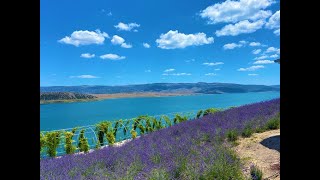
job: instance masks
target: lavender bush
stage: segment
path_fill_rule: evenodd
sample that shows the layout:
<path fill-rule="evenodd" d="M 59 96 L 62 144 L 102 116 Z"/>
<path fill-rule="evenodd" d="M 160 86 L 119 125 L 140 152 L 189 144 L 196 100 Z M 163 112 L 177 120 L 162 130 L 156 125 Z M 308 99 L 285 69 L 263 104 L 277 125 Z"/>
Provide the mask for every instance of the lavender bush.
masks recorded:
<path fill-rule="evenodd" d="M 61 179 L 65 180 L 72 179 L 178 179 L 243 179 L 240 169 L 240 165 L 239 160 L 234 153 L 228 146 L 228 143 L 223 143 L 220 137 L 225 135 L 228 130 L 233 129 L 242 132 L 249 121 L 253 128 L 263 127 L 269 120 L 277 115 L 280 111 L 280 99 L 275 99 L 268 101 L 246 105 L 230 109 L 209 114 L 200 118 L 180 123 L 168 128 L 164 128 L 136 138 L 120 147 L 108 147 L 97 150 L 91 153 L 83 154 L 65 155 L 60 158 L 52 158 L 40 160 L 40 179 Z M 134 124 L 135 130 L 138 124 Z"/>

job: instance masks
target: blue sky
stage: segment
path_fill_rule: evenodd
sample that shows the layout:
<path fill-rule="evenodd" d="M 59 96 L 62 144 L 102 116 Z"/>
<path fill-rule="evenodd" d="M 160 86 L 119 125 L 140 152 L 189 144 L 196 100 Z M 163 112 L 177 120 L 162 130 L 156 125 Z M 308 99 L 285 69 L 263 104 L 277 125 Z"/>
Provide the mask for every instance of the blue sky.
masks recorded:
<path fill-rule="evenodd" d="M 188 1 L 178 0 L 173 1 L 165 0 L 158 1 L 140 0 L 83 0 L 79 1 L 73 0 L 41 0 L 40 5 L 40 86 L 77 85 L 114 85 L 137 84 L 161 82 L 223 82 L 230 83 L 275 85 L 280 83 L 280 65 L 271 62 L 280 57 L 280 12 L 279 1 L 269 0 L 250 0 L 226 1 L 192 0 Z"/>

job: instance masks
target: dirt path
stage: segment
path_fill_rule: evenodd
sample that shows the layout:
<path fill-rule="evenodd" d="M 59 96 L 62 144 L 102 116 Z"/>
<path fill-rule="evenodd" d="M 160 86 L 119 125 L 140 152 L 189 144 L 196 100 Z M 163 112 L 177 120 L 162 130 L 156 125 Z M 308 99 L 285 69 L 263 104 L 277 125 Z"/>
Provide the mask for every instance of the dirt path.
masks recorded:
<path fill-rule="evenodd" d="M 245 165 L 244 173 L 249 176 L 250 172 L 250 164 L 254 164 L 262 170 L 263 174 L 263 179 L 274 180 L 280 180 L 280 130 L 273 130 L 261 133 L 254 133 L 251 137 L 247 138 L 240 138 L 238 141 L 239 145 L 235 146 L 235 150 L 243 161 Z"/>

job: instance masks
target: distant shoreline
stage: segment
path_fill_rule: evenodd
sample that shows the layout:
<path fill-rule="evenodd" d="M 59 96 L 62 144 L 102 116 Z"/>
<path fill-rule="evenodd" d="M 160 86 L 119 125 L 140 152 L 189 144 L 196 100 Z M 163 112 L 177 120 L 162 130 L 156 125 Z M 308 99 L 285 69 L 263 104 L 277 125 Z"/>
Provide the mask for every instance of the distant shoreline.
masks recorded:
<path fill-rule="evenodd" d="M 97 101 L 101 100 L 110 99 L 129 98 L 144 97 L 159 97 L 178 96 L 195 95 L 199 95 L 196 93 L 115 93 L 113 94 L 89 94 L 98 98 L 93 99 L 70 99 L 48 100 L 44 100 L 40 101 L 40 104 L 45 104 L 64 103 L 83 102 Z"/>

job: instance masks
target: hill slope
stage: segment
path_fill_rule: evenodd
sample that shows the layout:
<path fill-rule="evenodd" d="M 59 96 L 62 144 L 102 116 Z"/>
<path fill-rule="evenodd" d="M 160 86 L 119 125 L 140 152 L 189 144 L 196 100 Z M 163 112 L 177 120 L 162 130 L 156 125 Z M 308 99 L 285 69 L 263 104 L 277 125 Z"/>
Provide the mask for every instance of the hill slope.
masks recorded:
<path fill-rule="evenodd" d="M 196 83 L 162 83 L 142 84 L 134 85 L 112 86 L 90 86 L 86 85 L 82 86 L 58 86 L 44 87 L 40 87 L 40 92 L 73 92 L 77 93 L 98 94 L 103 94 L 126 93 L 141 93 L 150 92 L 173 93 L 199 93 L 208 94 L 231 93 L 259 92 L 270 91 L 279 91 L 281 87 L 277 86 L 255 85 L 246 85 L 226 83 L 209 83 L 200 82 Z"/>

